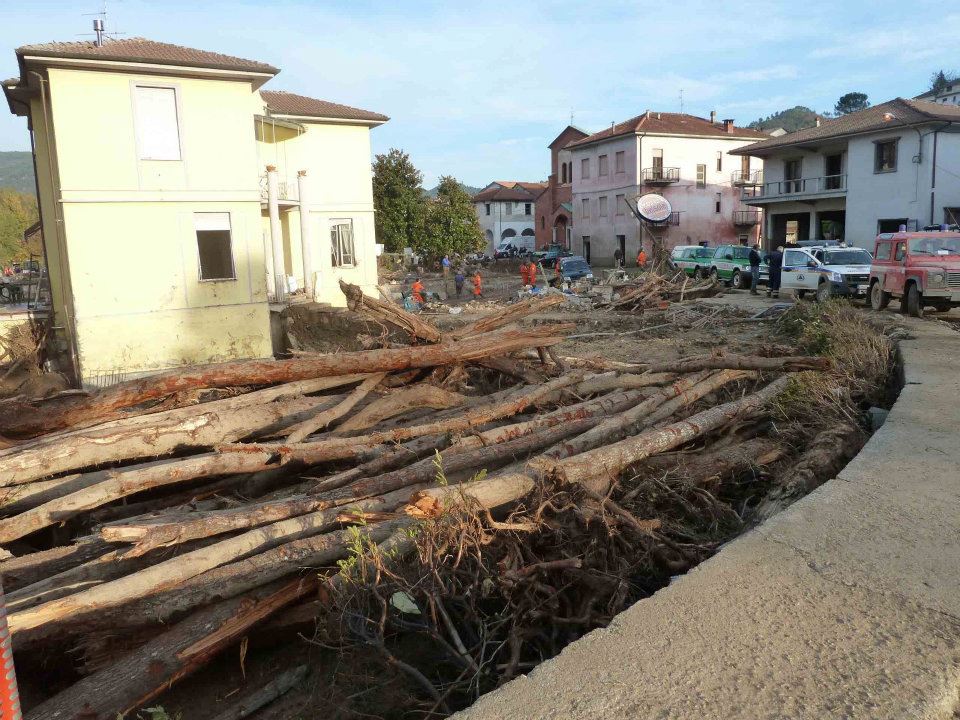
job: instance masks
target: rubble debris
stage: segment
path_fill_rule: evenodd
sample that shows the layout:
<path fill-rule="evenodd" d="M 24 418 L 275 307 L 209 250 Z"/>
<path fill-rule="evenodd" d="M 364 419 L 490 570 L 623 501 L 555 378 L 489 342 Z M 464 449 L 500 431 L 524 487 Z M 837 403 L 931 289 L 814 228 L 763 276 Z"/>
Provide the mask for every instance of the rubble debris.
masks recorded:
<path fill-rule="evenodd" d="M 358 297 L 350 285 L 343 286 L 358 312 L 407 331 L 411 345 L 328 355 L 301 354 L 290 360 L 241 362 L 184 369 L 118 385 L 69 401 L 22 405 L 23 412 L 2 426 L 18 443 L 0 452 L 0 542 L 18 556 L 0 562 L 10 605 L 9 626 L 16 653 L 40 656 L 65 645 L 95 648 L 98 638 L 128 633 L 125 644 L 95 670 L 28 712 L 30 720 L 63 717 L 83 707 L 85 716 L 105 718 L 132 712 L 285 608 L 323 605 L 354 564 L 421 555 L 444 518 L 462 516 L 468 525 L 514 536 L 538 530 L 536 515 L 503 520 L 497 509 L 563 497 L 561 507 L 578 515 L 591 535 L 591 517 L 644 539 L 643 556 L 678 572 L 703 558 L 707 546 L 677 545 L 665 520 L 640 514 L 609 493 L 629 468 L 683 451 L 687 473 L 703 486 L 715 476 L 778 462 L 789 450 L 769 434 L 779 397 L 791 389 L 792 373 L 827 374 L 834 367 L 828 358 L 812 356 L 761 357 L 714 353 L 659 363 L 619 363 L 560 356 L 552 347 L 572 334 L 570 324 L 543 322 L 518 329 L 517 320 L 567 303 L 566 293 L 550 293 L 505 306 L 453 331 L 442 331 L 390 302 Z M 585 578 L 601 566 L 595 556 L 527 558 L 515 556 L 498 573 L 521 592 L 539 593 L 537 577 L 583 569 Z M 633 308 L 674 295 L 675 284 L 651 278 L 619 295 Z M 481 668 L 455 634 L 454 607 L 429 612 L 463 663 Z M 500 680 L 518 671 L 519 636 L 490 671 Z M 209 388 L 239 388 L 233 396 L 199 403 L 193 392 Z M 585 628 L 607 614 L 584 604 Z M 396 589 L 414 605 L 423 598 L 407 587 Z M 698 453 L 715 458 L 709 467 L 695 462 Z"/>

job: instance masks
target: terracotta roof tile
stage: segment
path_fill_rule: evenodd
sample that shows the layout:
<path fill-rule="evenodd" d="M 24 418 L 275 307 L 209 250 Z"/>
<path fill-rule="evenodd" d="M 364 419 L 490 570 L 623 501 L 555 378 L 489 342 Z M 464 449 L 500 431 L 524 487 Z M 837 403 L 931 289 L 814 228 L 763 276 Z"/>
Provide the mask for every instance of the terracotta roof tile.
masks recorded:
<path fill-rule="evenodd" d="M 261 96 L 272 113 L 283 115 L 368 121 L 375 122 L 385 122 L 389 120 L 388 116 L 378 113 L 283 91 L 271 91 L 261 90 Z"/>
<path fill-rule="evenodd" d="M 547 188 L 547 183 L 540 182 L 496 181 L 472 197 L 473 202 L 502 201 L 509 201 L 532 202 Z"/>
<path fill-rule="evenodd" d="M 820 126 L 807 128 L 739 148 L 731 153 L 746 155 L 761 154 L 769 150 L 846 136 L 865 132 L 876 131 L 924 122 L 941 121 L 960 122 L 960 106 L 923 101 L 897 98 L 888 102 L 822 122 Z"/>
<path fill-rule="evenodd" d="M 665 113 L 648 111 L 640 115 L 601 131 L 567 144 L 567 148 L 576 147 L 612 138 L 644 132 L 675 135 L 712 136 L 737 139 L 753 139 L 768 138 L 768 134 L 755 130 L 733 126 L 732 132 L 728 132 L 722 123 L 713 123 L 707 119 L 682 113 Z"/>
<path fill-rule="evenodd" d="M 55 42 L 21 46 L 16 51 L 19 56 L 25 55 L 56 58 L 96 59 L 126 62 L 159 64 L 276 74 L 280 70 L 268 64 L 227 55 L 134 37 L 125 39 L 106 39 L 100 47 L 93 41 L 65 42 Z"/>

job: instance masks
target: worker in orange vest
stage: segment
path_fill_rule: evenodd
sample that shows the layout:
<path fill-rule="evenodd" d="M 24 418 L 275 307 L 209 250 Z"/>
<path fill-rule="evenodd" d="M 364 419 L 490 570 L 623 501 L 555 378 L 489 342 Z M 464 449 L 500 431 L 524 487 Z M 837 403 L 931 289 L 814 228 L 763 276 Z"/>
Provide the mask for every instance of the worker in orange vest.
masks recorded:
<path fill-rule="evenodd" d="M 477 270 L 474 275 L 472 280 L 474 288 L 473 293 L 475 298 L 479 298 L 482 297 L 482 283 L 481 276 L 479 270 Z"/>
<path fill-rule="evenodd" d="M 424 304 L 424 298 L 423 293 L 425 289 L 422 283 L 420 278 L 417 278 L 411 287 L 412 295 L 414 301 L 420 304 Z"/>
<path fill-rule="evenodd" d="M 530 285 L 529 274 L 530 265 L 527 260 L 523 260 L 520 266 L 520 272 L 522 284 L 525 286 Z"/>
<path fill-rule="evenodd" d="M 647 256 L 644 249 L 641 247 L 638 253 L 637 258 L 637 266 L 642 269 L 645 269 L 647 264 Z"/>
<path fill-rule="evenodd" d="M 529 264 L 529 269 L 528 273 L 529 283 L 532 286 L 536 286 L 537 269 L 537 265 L 534 261 Z"/>

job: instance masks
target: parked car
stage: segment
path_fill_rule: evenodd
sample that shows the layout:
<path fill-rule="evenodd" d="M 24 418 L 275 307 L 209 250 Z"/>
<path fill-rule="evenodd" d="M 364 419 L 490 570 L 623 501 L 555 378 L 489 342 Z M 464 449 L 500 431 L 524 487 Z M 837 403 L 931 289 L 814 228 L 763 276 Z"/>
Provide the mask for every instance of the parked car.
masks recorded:
<path fill-rule="evenodd" d="M 960 305 L 960 232 L 925 231 L 914 232 L 882 233 L 876 237 L 874 255 L 869 275 L 870 303 L 875 310 L 882 310 L 894 298 L 900 299 L 902 311 L 914 316 L 920 316 L 927 305 L 943 312 Z"/>
<path fill-rule="evenodd" d="M 592 270 L 586 259 L 581 256 L 575 256 L 574 255 L 559 258 L 560 268 L 560 273 L 564 281 L 575 281 L 581 279 L 593 280 L 593 275 Z"/>
<path fill-rule="evenodd" d="M 721 245 L 716 250 L 709 264 L 709 276 L 724 281 L 736 289 L 750 289 L 752 282 L 752 278 L 749 260 L 750 247 L 741 245 Z M 760 267 L 759 282 L 766 285 L 769 281 L 769 267 L 763 262 Z"/>
<path fill-rule="evenodd" d="M 520 255 L 520 250 L 510 242 L 505 241 L 498 245 L 494 253 L 494 259 L 503 259 L 517 257 Z"/>
<path fill-rule="evenodd" d="M 687 275 L 693 277 L 705 277 L 709 272 L 710 265 L 716 249 L 698 245 L 676 246 L 671 252 L 671 261 Z M 706 271 L 702 272 L 705 266 Z"/>
<path fill-rule="evenodd" d="M 537 251 L 532 254 L 533 261 L 542 264 L 544 268 L 552 269 L 558 258 L 571 257 L 572 253 L 567 250 L 561 245 L 550 245 L 545 250 Z"/>
<path fill-rule="evenodd" d="M 835 245 L 797 248 L 789 247 L 784 250 L 780 289 L 793 289 L 800 298 L 808 292 L 815 292 L 819 302 L 834 296 L 853 297 L 865 297 L 868 293 L 871 256 L 869 252 L 860 248 Z"/>

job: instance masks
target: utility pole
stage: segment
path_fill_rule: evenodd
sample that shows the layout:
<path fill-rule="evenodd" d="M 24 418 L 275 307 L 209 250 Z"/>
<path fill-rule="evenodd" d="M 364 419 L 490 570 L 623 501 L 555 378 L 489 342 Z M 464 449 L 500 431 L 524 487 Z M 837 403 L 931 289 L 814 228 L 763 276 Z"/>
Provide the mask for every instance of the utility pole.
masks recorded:
<path fill-rule="evenodd" d="M 681 115 L 683 112 L 683 88 L 680 88 L 679 94 L 680 110 Z"/>

